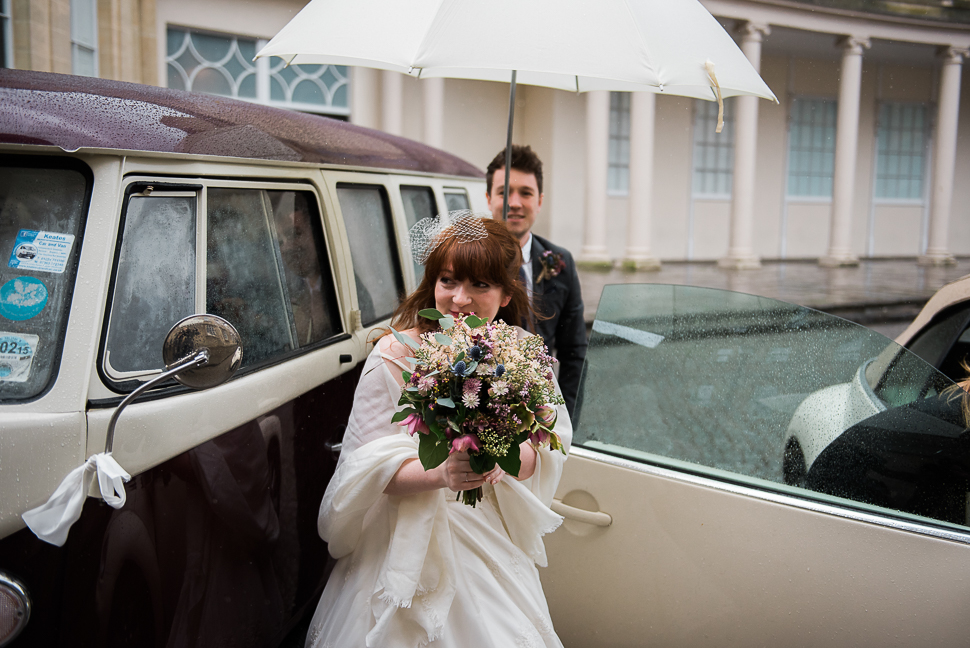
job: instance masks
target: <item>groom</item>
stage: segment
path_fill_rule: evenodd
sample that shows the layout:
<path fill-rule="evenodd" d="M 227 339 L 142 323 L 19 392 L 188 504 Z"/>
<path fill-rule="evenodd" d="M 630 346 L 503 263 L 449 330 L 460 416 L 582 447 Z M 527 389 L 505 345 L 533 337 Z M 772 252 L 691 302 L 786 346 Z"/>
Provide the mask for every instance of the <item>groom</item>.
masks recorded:
<path fill-rule="evenodd" d="M 509 209 L 506 223 L 509 230 L 519 241 L 522 247 L 524 280 L 535 310 L 543 318 L 536 321 L 536 332 L 543 337 L 552 354 L 560 361 L 559 381 L 568 410 L 572 416 L 587 346 L 584 310 L 578 276 L 572 256 L 568 251 L 531 232 L 543 202 L 542 183 L 542 162 L 529 146 L 513 145 L 509 183 Z M 503 148 L 486 168 L 487 197 L 493 218 L 502 219 L 506 153 Z"/>

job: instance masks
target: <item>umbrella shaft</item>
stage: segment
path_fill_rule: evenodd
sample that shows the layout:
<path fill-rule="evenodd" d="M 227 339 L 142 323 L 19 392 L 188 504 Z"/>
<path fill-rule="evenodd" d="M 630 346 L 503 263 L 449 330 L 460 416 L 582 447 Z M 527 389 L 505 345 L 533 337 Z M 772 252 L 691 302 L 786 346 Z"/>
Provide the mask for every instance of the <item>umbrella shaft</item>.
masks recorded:
<path fill-rule="evenodd" d="M 509 118 L 507 136 L 507 143 L 505 151 L 505 174 L 503 200 L 503 210 L 502 214 L 503 222 L 507 220 L 509 208 L 509 184 L 511 172 L 512 142 L 512 137 L 515 107 L 516 81 L 517 71 L 513 69 L 511 78 L 510 95 Z"/>

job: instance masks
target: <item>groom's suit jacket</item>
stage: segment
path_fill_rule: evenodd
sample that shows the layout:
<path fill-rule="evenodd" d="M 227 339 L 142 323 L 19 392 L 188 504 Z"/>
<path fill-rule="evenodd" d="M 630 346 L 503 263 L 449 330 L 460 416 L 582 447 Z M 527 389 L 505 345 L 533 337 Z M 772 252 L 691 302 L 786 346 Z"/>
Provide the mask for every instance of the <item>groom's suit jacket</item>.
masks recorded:
<path fill-rule="evenodd" d="M 584 319 L 584 309 L 578 275 L 574 261 L 568 250 L 564 249 L 533 233 L 531 256 L 533 291 L 533 305 L 538 314 L 549 318 L 536 321 L 536 332 L 543 337 L 547 345 L 559 361 L 559 381 L 568 410 L 572 416 L 587 347 L 586 327 Z M 542 271 L 542 254 L 548 250 L 561 256 L 567 265 L 556 277 L 547 277 L 539 281 Z"/>

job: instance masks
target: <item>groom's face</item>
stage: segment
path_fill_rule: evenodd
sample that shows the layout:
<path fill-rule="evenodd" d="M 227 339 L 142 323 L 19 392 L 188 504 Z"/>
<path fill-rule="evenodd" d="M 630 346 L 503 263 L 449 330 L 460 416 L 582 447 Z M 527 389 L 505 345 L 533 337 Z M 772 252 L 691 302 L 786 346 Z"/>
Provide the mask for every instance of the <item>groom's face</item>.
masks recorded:
<path fill-rule="evenodd" d="M 509 231 L 522 243 L 533 226 L 541 208 L 543 196 L 539 191 L 535 174 L 518 170 L 513 167 L 509 180 L 509 210 L 506 224 Z M 494 172 L 491 185 L 491 191 L 487 196 L 489 203 L 489 208 L 495 220 L 502 220 L 505 171 L 503 167 Z"/>

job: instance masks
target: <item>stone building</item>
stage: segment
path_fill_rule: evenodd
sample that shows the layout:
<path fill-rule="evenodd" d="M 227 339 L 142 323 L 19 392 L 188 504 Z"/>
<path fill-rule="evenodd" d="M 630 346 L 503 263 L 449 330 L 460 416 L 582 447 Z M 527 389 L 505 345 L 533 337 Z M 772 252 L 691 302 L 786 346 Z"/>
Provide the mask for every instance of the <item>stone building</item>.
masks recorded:
<path fill-rule="evenodd" d="M 587 263 L 651 267 L 664 260 L 716 260 L 727 267 L 756 267 L 762 259 L 816 259 L 826 265 L 854 264 L 861 257 L 910 257 L 923 264 L 945 264 L 970 250 L 970 108 L 962 101 L 963 63 L 970 47 L 970 4 L 965 0 L 701 0 L 736 40 L 779 99 L 778 105 L 751 98 L 727 99 L 725 131 L 715 135 L 716 103 L 646 93 L 591 93 L 580 95 L 538 87 L 519 86 L 514 141 L 531 144 L 546 162 L 546 199 L 537 231 L 574 250 Z M 504 144 L 508 104 L 508 84 L 461 80 L 415 79 L 389 72 L 337 66 L 284 67 L 280 59 L 252 61 L 253 54 L 302 8 L 299 0 L 0 0 L 2 66 L 86 75 L 209 92 L 342 118 L 430 143 L 460 155 L 483 168 Z"/>

